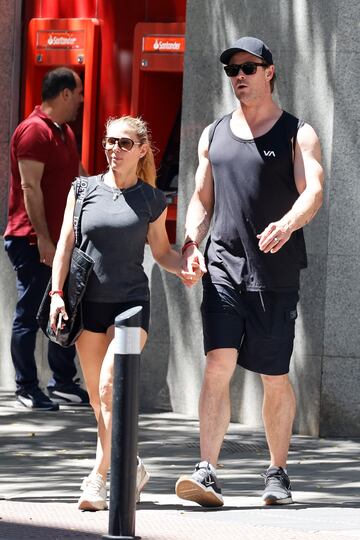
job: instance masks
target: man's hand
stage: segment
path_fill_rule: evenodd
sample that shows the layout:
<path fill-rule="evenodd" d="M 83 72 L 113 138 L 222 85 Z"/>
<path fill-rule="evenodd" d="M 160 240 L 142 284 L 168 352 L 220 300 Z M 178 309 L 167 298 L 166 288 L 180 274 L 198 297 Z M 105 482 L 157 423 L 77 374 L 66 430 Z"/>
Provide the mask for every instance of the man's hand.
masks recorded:
<path fill-rule="evenodd" d="M 289 226 L 281 220 L 276 222 L 270 223 L 260 234 L 256 235 L 259 240 L 259 249 L 265 253 L 277 253 L 290 238 L 292 233 Z"/>
<path fill-rule="evenodd" d="M 50 238 L 44 238 L 40 237 L 37 241 L 39 253 L 40 255 L 40 262 L 47 265 L 51 267 L 53 262 L 53 260 L 55 253 L 56 248 Z"/>
<path fill-rule="evenodd" d="M 207 271 L 204 258 L 202 254 L 196 245 L 190 244 L 183 253 L 182 260 L 182 267 L 181 278 L 186 286 L 190 287 L 196 284 Z"/>

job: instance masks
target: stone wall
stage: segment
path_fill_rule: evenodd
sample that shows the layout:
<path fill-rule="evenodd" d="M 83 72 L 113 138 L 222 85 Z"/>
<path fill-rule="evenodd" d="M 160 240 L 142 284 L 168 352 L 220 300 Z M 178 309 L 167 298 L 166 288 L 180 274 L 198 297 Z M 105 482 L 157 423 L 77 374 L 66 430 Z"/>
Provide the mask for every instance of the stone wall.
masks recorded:
<path fill-rule="evenodd" d="M 20 71 L 21 27 L 21 0 L 3 0 L 1 4 L 0 17 L 0 93 L 1 97 L 0 106 L 0 233 L 2 233 L 6 224 L 9 170 L 9 142 L 11 134 L 17 123 L 19 106 Z M 0 297 L 1 313 L 0 336 L 0 385 L 6 388 L 13 384 L 13 370 L 10 358 L 10 334 L 12 317 L 16 296 L 14 275 L 3 249 L 2 241 L 0 244 Z"/>

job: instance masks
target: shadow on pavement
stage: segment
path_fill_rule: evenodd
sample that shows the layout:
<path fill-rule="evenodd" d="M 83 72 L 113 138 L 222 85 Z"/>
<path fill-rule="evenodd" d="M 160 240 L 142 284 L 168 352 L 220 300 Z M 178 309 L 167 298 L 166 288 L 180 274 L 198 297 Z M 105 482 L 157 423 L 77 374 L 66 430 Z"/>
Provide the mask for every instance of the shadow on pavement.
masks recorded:
<path fill-rule="evenodd" d="M 0 521 L 0 536 L 1 540 L 71 540 L 101 540 L 101 535 L 89 532 L 64 529 L 60 528 L 45 527 L 37 525 L 12 523 L 4 521 Z"/>
<path fill-rule="evenodd" d="M 0 393 L 0 499 L 43 502 L 75 502 L 79 495 L 79 487 L 82 479 L 92 468 L 95 455 L 96 425 L 92 410 L 88 408 L 63 408 L 57 412 L 33 412 L 13 407 L 13 396 Z M 359 461 L 360 439 L 320 439 L 295 435 L 292 440 L 289 458 L 289 472 L 293 487 L 294 499 L 299 501 L 294 509 L 311 507 L 315 505 L 358 508 L 360 504 L 358 495 Z M 152 476 L 145 491 L 158 495 L 173 495 L 177 478 L 183 474 L 191 474 L 199 456 L 198 420 L 169 413 L 141 414 L 139 429 L 139 452 Z M 260 475 L 268 465 L 268 452 L 263 431 L 257 427 L 253 429 L 232 423 L 221 452 L 218 468 L 218 473 L 225 497 L 250 497 L 255 502 L 251 509 L 258 508 L 257 502 L 263 488 L 263 481 Z M 169 506 L 176 509 L 184 509 L 182 505 Z M 196 512 L 195 506 L 186 511 Z"/>

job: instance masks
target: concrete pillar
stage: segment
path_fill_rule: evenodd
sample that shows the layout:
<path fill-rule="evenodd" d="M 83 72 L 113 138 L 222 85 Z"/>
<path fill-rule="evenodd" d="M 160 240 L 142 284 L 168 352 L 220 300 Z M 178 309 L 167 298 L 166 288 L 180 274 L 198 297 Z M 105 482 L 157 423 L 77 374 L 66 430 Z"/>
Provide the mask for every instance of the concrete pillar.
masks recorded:
<path fill-rule="evenodd" d="M 2 233 L 6 224 L 9 177 L 9 142 L 11 134 L 18 122 L 19 106 L 20 74 L 21 37 L 21 0 L 3 0 L 1 4 L 0 17 L 0 64 L 1 68 L 0 89 L 1 100 L 0 105 L 0 153 L 2 157 L 0 161 L 0 232 Z M 0 247 L 0 302 L 1 308 L 0 341 L 0 374 L 1 386 L 7 388 L 12 387 L 14 378 L 12 364 L 10 357 L 10 337 L 12 317 L 16 299 L 15 280 L 10 264 L 3 248 L 3 242 L 1 236 Z"/>
<path fill-rule="evenodd" d="M 199 0 L 187 4 L 187 48 L 185 65 L 180 178 L 180 209 L 179 232 L 183 225 L 185 209 L 192 193 L 197 162 L 197 142 L 203 128 L 217 117 L 237 107 L 229 82 L 223 74 L 218 58 L 221 51 L 242 35 L 253 35 L 261 38 L 272 48 L 278 75 L 275 96 L 281 107 L 302 118 L 313 126 L 321 139 L 327 186 L 323 210 L 305 230 L 310 267 L 302 273 L 300 311 L 291 370 L 291 375 L 298 399 L 298 408 L 295 426 L 297 432 L 315 435 L 359 435 L 359 395 L 357 388 L 360 372 L 357 314 L 360 292 L 356 277 L 359 264 L 357 233 L 358 172 L 359 168 L 358 137 L 359 39 L 356 31 L 359 9 L 357 2 L 326 2 L 322 0 L 289 2 L 285 0 L 241 2 L 234 0 L 211 2 Z M 260 424 L 262 391 L 257 376 L 238 368 L 232 386 L 232 418 L 254 426 Z"/>

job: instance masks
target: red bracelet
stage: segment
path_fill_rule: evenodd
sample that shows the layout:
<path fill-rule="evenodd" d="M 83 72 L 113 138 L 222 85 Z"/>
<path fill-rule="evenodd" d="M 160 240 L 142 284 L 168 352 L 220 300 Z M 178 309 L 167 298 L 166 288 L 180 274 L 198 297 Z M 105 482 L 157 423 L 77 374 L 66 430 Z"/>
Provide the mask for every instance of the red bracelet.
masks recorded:
<path fill-rule="evenodd" d="M 184 244 L 182 248 L 181 253 L 184 254 L 188 247 L 190 247 L 192 245 L 196 246 L 197 249 L 199 246 L 197 242 L 195 241 L 190 240 Z"/>
<path fill-rule="evenodd" d="M 49 296 L 51 297 L 55 295 L 56 294 L 57 294 L 61 297 L 63 297 L 63 290 L 53 290 L 49 291 Z"/>

